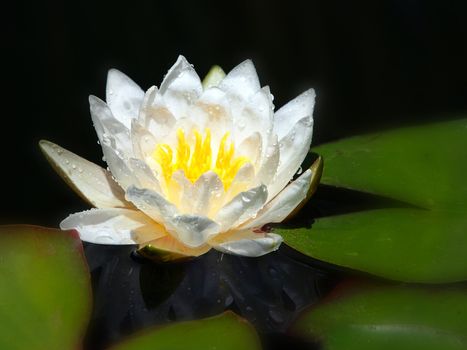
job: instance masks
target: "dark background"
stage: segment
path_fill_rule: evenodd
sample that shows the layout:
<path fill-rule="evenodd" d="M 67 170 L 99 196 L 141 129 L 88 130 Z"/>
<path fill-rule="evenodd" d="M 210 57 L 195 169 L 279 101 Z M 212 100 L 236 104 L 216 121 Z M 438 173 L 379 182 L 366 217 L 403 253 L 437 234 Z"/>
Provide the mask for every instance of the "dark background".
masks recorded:
<path fill-rule="evenodd" d="M 310 86 L 316 88 L 318 96 L 315 114 L 314 144 L 385 127 L 459 116 L 467 110 L 467 5 L 466 1 L 381 0 L 364 3 L 353 1 L 302 1 L 240 0 L 227 2 L 213 1 L 121 1 L 101 2 L 87 1 L 10 3 L 10 8 L 3 9 L 2 32 L 4 97 L 0 140 L 2 193 L 0 220 L 5 223 L 27 223 L 55 226 L 68 214 L 88 207 L 54 173 L 40 154 L 37 143 L 43 137 L 102 165 L 101 154 L 89 115 L 87 97 L 90 93 L 104 98 L 106 71 L 112 67 L 121 69 L 145 89 L 154 84 L 159 85 L 162 77 L 180 54 L 184 54 L 202 77 L 212 64 L 220 64 L 226 71 L 247 58 L 253 58 L 263 84 L 271 86 L 276 106 L 280 106 Z"/>

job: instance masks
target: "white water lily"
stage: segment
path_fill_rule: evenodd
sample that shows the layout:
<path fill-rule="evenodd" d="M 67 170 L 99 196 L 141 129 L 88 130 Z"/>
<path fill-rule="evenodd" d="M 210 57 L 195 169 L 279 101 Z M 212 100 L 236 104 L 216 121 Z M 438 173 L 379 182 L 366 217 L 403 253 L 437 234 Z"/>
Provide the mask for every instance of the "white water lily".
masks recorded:
<path fill-rule="evenodd" d="M 61 229 L 76 229 L 84 241 L 103 244 L 136 244 L 153 247 L 157 250 L 183 256 L 198 256 L 213 248 L 226 253 L 248 256 L 260 256 L 277 249 L 283 240 L 279 235 L 260 230 L 265 224 L 283 221 L 306 197 L 312 178 L 312 171 L 308 169 L 291 183 L 311 145 L 315 92 L 311 88 L 274 113 L 273 98 L 268 87 L 261 88 L 253 63 L 249 60 L 242 62 L 225 76 L 217 69 L 203 85 L 194 69 L 181 55 L 158 87 L 154 86 L 145 92 L 127 76 L 116 70 L 109 70 L 105 102 L 94 96 L 89 97 L 92 118 L 108 167 L 104 169 L 48 141 L 40 141 L 41 148 L 51 163 L 72 187 L 96 208 L 71 215 L 60 223 Z"/>

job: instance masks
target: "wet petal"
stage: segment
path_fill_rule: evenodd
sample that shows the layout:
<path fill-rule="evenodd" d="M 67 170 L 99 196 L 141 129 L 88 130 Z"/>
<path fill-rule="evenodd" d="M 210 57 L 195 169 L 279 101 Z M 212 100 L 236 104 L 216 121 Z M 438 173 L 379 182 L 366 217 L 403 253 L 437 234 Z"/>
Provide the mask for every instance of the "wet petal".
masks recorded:
<path fill-rule="evenodd" d="M 243 140 L 238 147 L 238 154 L 246 156 L 251 162 L 256 167 L 261 160 L 262 148 L 262 138 L 259 132 L 255 132 Z"/>
<path fill-rule="evenodd" d="M 130 132 L 127 127 L 114 117 L 109 107 L 103 101 L 93 95 L 89 96 L 90 109 L 91 115 L 97 135 L 101 144 L 112 148 L 127 155 L 132 155 L 132 145 L 130 137 Z"/>
<path fill-rule="evenodd" d="M 240 224 L 254 216 L 263 206 L 267 198 L 267 188 L 264 184 L 241 193 L 236 196 L 228 203 L 220 209 L 215 218 L 215 221 L 222 225 L 222 231 L 225 231 Z"/>
<path fill-rule="evenodd" d="M 40 143 L 41 149 L 50 163 L 57 172 L 65 181 L 69 185 L 82 197 L 95 207 L 101 208 L 124 207 L 133 207 L 131 203 L 126 202 L 123 189 L 114 181 L 110 172 L 91 162 L 51 142 L 43 140 Z"/>
<path fill-rule="evenodd" d="M 157 87 L 153 86 L 146 92 L 140 111 L 138 119 L 142 126 L 150 132 L 158 142 L 164 142 L 163 139 L 169 135 L 171 131 L 173 131 L 176 119 L 165 105 L 161 96 L 157 89 Z"/>
<path fill-rule="evenodd" d="M 296 180 L 290 184 L 283 190 L 278 195 L 259 211 L 257 217 L 241 226 L 244 228 L 251 228 L 260 227 L 268 223 L 274 223 L 281 222 L 305 199 L 312 177 L 312 173 L 310 169 L 308 169 Z"/>
<path fill-rule="evenodd" d="M 102 148 L 105 160 L 109 168 L 112 175 L 116 181 L 123 189 L 127 189 L 130 185 L 140 185 L 137 179 L 134 175 L 131 169 L 123 158 L 121 153 L 106 145 L 102 144 Z"/>
<path fill-rule="evenodd" d="M 145 247 L 142 248 L 141 252 L 146 256 L 155 260 L 164 262 L 168 262 L 176 260 L 182 260 L 188 257 L 196 257 L 206 253 L 212 248 L 208 245 L 204 245 L 195 248 L 186 246 L 173 237 L 169 235 L 145 243 Z"/>
<path fill-rule="evenodd" d="M 154 151 L 157 142 L 154 136 L 136 120 L 133 120 L 131 126 L 131 139 L 132 143 L 133 153 L 137 158 L 141 159 L 145 159 L 151 156 Z"/>
<path fill-rule="evenodd" d="M 213 248 L 224 253 L 249 257 L 256 257 L 264 255 L 273 251 L 277 250 L 282 242 L 282 237 L 279 235 L 271 233 L 259 233 L 249 230 L 242 230 L 220 235 L 210 242 Z"/>
<path fill-rule="evenodd" d="M 79 232 L 81 240 L 92 243 L 103 244 L 121 245 L 128 244 L 136 244 L 135 235 L 141 234 L 148 238 L 149 235 L 153 239 L 164 236 L 165 233 L 158 231 L 151 220 L 141 212 L 133 210 L 112 208 L 113 209 L 93 209 L 86 211 L 73 214 L 69 216 L 61 222 L 60 227 L 63 230 L 75 229 Z"/>
<path fill-rule="evenodd" d="M 183 186 L 183 192 L 180 199 L 180 207 L 182 212 L 202 216 L 209 216 L 212 207 L 219 205 L 223 198 L 224 191 L 222 182 L 217 174 L 212 171 L 210 171 L 203 174 L 197 179 L 195 183 L 191 183 L 188 179 L 182 180 L 177 180 L 180 186 Z"/>
<path fill-rule="evenodd" d="M 134 175 L 141 187 L 150 189 L 159 193 L 162 194 L 161 186 L 158 180 L 155 176 L 152 170 L 144 161 L 139 159 L 132 158 L 129 160 L 129 164 Z"/>
<path fill-rule="evenodd" d="M 176 118 L 180 118 L 186 116 L 186 108 L 197 100 L 203 91 L 200 79 L 193 67 L 187 61 L 183 56 L 179 56 L 175 64 L 171 67 L 160 86 L 160 91 L 169 110 L 174 114 Z"/>
<path fill-rule="evenodd" d="M 280 140 L 280 160 L 275 178 L 268 187 L 270 199 L 275 197 L 287 184 L 292 178 L 299 168 L 306 156 L 309 150 L 311 142 L 313 126 L 313 119 L 309 116 L 298 121 L 287 135 Z"/>
<path fill-rule="evenodd" d="M 131 186 L 126 193 L 126 198 L 135 204 L 138 208 L 156 221 L 164 225 L 170 234 L 185 244 L 191 247 L 198 247 L 202 245 L 212 236 L 219 232 L 219 225 L 206 217 L 194 215 L 184 215 L 179 213 L 178 209 L 159 194 L 153 191 L 146 189 L 141 189 Z"/>
<path fill-rule="evenodd" d="M 143 90 L 133 81 L 123 73 L 115 69 L 111 69 L 108 73 L 106 91 L 106 100 L 115 118 L 128 128 L 130 128 L 132 118 L 137 118 L 139 110 L 144 94 Z"/>
<path fill-rule="evenodd" d="M 246 101 L 247 100 L 260 89 L 260 85 L 256 70 L 252 61 L 250 60 L 245 60 L 230 71 L 220 83 L 218 87 L 227 92 L 231 95 L 238 97 Z"/>
<path fill-rule="evenodd" d="M 298 121 L 303 118 L 312 116 L 315 103 L 315 99 L 316 95 L 314 89 L 309 89 L 294 99 L 290 101 L 276 112 L 274 116 L 274 131 L 278 136 L 279 140 L 286 136 Z"/>
<path fill-rule="evenodd" d="M 257 179 L 268 186 L 274 178 L 276 174 L 280 159 L 280 146 L 277 140 L 277 135 L 272 135 L 266 150 L 261 160 L 261 165 L 257 174 Z"/>

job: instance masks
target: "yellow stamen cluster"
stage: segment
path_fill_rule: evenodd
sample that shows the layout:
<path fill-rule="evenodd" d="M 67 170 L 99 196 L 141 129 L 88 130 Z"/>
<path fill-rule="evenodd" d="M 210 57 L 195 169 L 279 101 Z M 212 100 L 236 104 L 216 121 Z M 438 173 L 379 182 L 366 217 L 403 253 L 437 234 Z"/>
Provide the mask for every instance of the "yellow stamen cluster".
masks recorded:
<path fill-rule="evenodd" d="M 238 171 L 242 166 L 250 161 L 246 156 L 235 156 L 235 146 L 233 142 L 228 142 L 229 136 L 229 132 L 225 133 L 220 141 L 216 159 L 213 159 L 213 155 L 211 143 L 211 130 L 207 128 L 203 137 L 197 130 L 193 131 L 193 137 L 191 142 L 187 141 L 184 130 L 180 129 L 177 130 L 177 145 L 174 153 L 171 146 L 167 144 L 157 144 L 153 154 L 153 157 L 160 166 L 162 173 L 167 183 L 169 182 L 174 172 L 182 170 L 187 178 L 194 183 L 201 175 L 210 170 L 214 171 L 218 175 L 222 182 L 226 191 L 229 188 Z"/>

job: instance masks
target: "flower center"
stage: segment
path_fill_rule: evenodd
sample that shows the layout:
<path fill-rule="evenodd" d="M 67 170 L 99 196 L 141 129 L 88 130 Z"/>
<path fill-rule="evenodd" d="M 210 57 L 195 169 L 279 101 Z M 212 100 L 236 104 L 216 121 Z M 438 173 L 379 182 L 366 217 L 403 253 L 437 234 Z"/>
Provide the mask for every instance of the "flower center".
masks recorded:
<path fill-rule="evenodd" d="M 182 170 L 187 178 L 193 183 L 203 174 L 208 171 L 212 170 L 218 175 L 224 186 L 224 191 L 229 188 L 238 171 L 242 166 L 250 161 L 249 157 L 235 155 L 235 146 L 233 142 L 229 142 L 229 132 L 224 134 L 219 143 L 217 154 L 214 154 L 211 142 L 211 131 L 207 127 L 203 136 L 196 129 L 192 133 L 191 142 L 187 141 L 184 130 L 180 128 L 177 131 L 177 145 L 175 151 L 169 144 L 157 144 L 153 153 L 153 158 L 160 166 L 162 174 L 167 182 L 171 179 L 173 173 L 177 171 Z"/>

